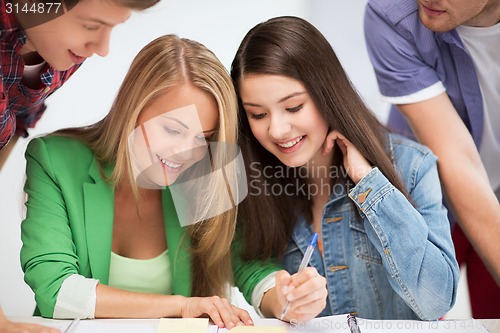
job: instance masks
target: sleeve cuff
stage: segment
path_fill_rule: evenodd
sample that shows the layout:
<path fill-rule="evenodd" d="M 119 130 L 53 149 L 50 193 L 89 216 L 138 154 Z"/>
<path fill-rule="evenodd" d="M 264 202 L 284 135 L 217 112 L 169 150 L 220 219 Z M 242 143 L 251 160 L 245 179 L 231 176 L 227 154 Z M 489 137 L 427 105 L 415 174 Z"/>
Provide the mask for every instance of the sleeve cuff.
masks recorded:
<path fill-rule="evenodd" d="M 384 194 L 393 189 L 393 187 L 388 180 L 376 166 L 370 172 L 363 177 L 353 189 L 349 192 L 349 196 L 358 207 L 363 211 L 370 207 L 380 198 L 384 196 Z"/>
<path fill-rule="evenodd" d="M 94 319 L 95 315 L 96 297 L 96 287 L 100 280 L 86 278 L 80 275 L 75 274 L 65 279 L 59 291 L 57 298 L 53 316 L 54 319 L 71 319 L 75 318 L 84 319 Z"/>
<path fill-rule="evenodd" d="M 437 96 L 446 91 L 444 86 L 440 80 L 434 84 L 417 92 L 408 95 L 392 97 L 388 96 L 382 96 L 382 100 L 391 104 L 397 105 L 404 104 L 410 104 L 424 101 Z"/>
<path fill-rule="evenodd" d="M 255 287 L 251 295 L 251 302 L 255 310 L 259 316 L 264 317 L 260 309 L 260 307 L 264 294 L 272 288 L 275 287 L 275 284 L 277 272 L 273 272 L 268 275 L 259 282 Z"/>

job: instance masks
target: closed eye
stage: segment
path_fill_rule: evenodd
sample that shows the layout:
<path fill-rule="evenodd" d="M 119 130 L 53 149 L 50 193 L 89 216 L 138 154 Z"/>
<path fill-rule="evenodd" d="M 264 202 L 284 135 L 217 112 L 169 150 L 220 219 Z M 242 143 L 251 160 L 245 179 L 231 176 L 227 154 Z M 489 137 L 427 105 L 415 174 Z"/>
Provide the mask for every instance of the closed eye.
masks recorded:
<path fill-rule="evenodd" d="M 263 113 L 259 114 L 252 114 L 249 116 L 253 119 L 259 120 L 264 118 L 266 115 L 266 113 Z"/>
<path fill-rule="evenodd" d="M 98 29 L 102 26 L 101 25 L 85 24 L 82 26 L 87 30 L 91 31 L 95 31 L 100 30 Z"/>
<path fill-rule="evenodd" d="M 173 135 L 177 135 L 181 133 L 177 130 L 173 128 L 169 127 L 164 127 L 165 131 L 169 134 Z"/>
<path fill-rule="evenodd" d="M 291 112 L 289 113 L 294 113 L 300 111 L 302 109 L 303 105 L 304 104 L 301 104 L 297 106 L 292 108 L 286 108 L 286 111 Z"/>

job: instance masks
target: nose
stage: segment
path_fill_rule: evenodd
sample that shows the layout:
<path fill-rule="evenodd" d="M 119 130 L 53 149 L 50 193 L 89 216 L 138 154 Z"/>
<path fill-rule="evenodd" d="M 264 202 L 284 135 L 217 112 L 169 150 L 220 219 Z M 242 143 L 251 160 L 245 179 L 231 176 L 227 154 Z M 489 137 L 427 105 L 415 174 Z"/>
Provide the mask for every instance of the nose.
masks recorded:
<path fill-rule="evenodd" d="M 97 54 L 102 57 L 104 57 L 108 55 L 109 51 L 109 45 L 110 41 L 111 29 L 110 28 L 106 28 L 99 34 L 95 40 L 90 43 L 89 48 L 93 53 Z"/>
<path fill-rule="evenodd" d="M 185 137 L 173 147 L 171 151 L 174 158 L 176 162 L 180 162 L 183 163 L 189 161 L 193 159 L 197 149 L 200 149 L 193 142 L 193 141 L 186 137 Z"/>
<path fill-rule="evenodd" d="M 292 127 L 288 120 L 283 115 L 279 114 L 274 114 L 276 115 L 271 115 L 271 120 L 269 128 L 269 136 L 275 140 L 282 140 L 288 138 L 290 132 Z"/>

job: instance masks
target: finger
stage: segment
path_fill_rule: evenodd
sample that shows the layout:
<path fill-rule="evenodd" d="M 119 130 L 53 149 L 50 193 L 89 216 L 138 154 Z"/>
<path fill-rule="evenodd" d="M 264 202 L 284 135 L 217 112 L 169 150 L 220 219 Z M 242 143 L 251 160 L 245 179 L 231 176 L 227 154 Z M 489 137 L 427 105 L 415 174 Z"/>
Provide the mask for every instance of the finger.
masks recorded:
<path fill-rule="evenodd" d="M 305 282 L 317 276 L 320 276 L 315 267 L 308 266 L 301 271 L 291 276 L 292 282 L 291 284 L 296 288 Z"/>
<path fill-rule="evenodd" d="M 308 280 L 299 286 L 294 289 L 287 297 L 288 301 L 292 302 L 291 307 L 294 308 L 318 299 L 326 298 L 327 293 L 326 284 L 326 279 L 320 275 Z"/>
<path fill-rule="evenodd" d="M 319 310 L 321 311 L 326 305 L 326 301 L 327 293 L 326 286 L 320 278 L 318 278 L 311 281 L 307 282 L 296 289 L 297 293 L 294 298 L 293 302 L 291 302 L 290 308 L 292 311 L 300 313 L 299 308 L 306 308 L 301 310 L 310 313 Z M 314 284 L 314 286 L 306 286 L 306 284 Z M 301 288 L 305 288 L 302 291 Z"/>
<path fill-rule="evenodd" d="M 285 296 L 287 295 L 289 291 L 290 285 L 292 283 L 292 279 L 290 274 L 286 271 L 282 270 L 277 273 L 276 278 L 276 286 L 278 294 L 284 295 Z"/>
<path fill-rule="evenodd" d="M 201 301 L 201 307 L 200 305 L 201 312 L 206 313 L 214 323 L 216 325 L 221 328 L 225 327 L 224 326 L 224 322 L 221 317 L 218 309 L 214 303 L 214 299 L 211 297 L 207 298 L 203 298 Z"/>
<path fill-rule="evenodd" d="M 338 131 L 332 131 L 326 136 L 324 146 L 323 144 L 323 149 L 322 154 L 325 155 L 329 153 L 330 153 L 333 148 L 335 143 L 335 138 L 336 140 Z"/>
<path fill-rule="evenodd" d="M 233 310 L 237 315 L 239 319 L 237 325 L 242 324 L 250 326 L 253 326 L 253 322 L 249 313 L 245 310 L 240 308 L 233 305 L 232 306 Z"/>
<path fill-rule="evenodd" d="M 302 323 L 312 319 L 316 317 L 316 315 L 311 313 L 292 313 L 294 312 L 290 313 L 290 317 L 289 321 L 292 323 Z"/>
<path fill-rule="evenodd" d="M 337 145 L 341 150 L 343 155 L 345 156 L 347 152 L 347 146 L 345 142 L 343 140 L 337 139 Z"/>
<path fill-rule="evenodd" d="M 220 316 L 226 328 L 231 329 L 236 326 L 236 325 L 240 319 L 236 313 L 233 309 L 233 307 L 225 298 L 213 297 L 214 301 L 214 304 L 217 308 Z"/>

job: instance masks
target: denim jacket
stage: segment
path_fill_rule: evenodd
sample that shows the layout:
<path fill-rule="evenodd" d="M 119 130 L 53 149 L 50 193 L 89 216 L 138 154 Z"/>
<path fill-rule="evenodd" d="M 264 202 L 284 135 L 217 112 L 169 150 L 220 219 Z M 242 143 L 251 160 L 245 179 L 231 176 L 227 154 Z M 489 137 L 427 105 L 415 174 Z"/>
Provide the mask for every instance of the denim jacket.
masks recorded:
<path fill-rule="evenodd" d="M 349 191 L 347 181 L 334 188 L 322 212 L 322 231 L 323 255 L 315 250 L 310 263 L 327 279 L 328 297 L 326 307 L 320 316 L 348 313 L 356 313 L 360 317 L 368 319 L 413 319 L 434 320 L 445 314 L 453 305 L 455 301 L 459 275 L 459 269 L 455 256 L 446 209 L 442 203 L 442 196 L 436 163 L 437 159 L 428 148 L 400 136 L 390 134 L 389 147 L 393 155 L 394 164 L 411 198 L 412 204 L 388 180 L 378 169 L 374 168 Z M 313 232 L 302 215 L 298 220 L 282 261 L 284 268 L 291 273 L 296 272 Z"/>

